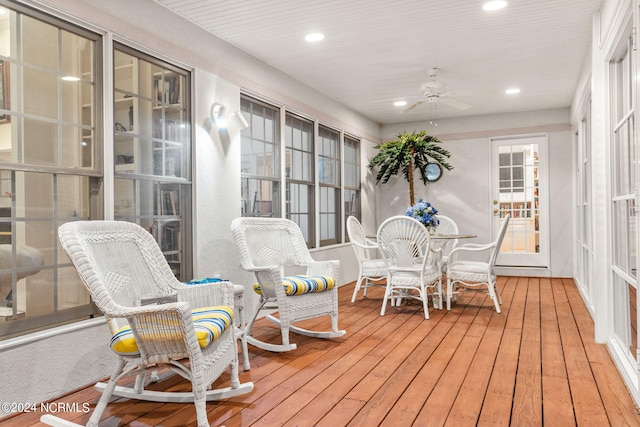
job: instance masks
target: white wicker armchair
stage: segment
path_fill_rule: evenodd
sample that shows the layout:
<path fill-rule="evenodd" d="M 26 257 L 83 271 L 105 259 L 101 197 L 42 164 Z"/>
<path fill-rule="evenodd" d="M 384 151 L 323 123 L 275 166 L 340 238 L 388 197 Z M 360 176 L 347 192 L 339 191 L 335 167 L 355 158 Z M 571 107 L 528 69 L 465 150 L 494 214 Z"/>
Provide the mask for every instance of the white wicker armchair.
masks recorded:
<path fill-rule="evenodd" d="M 431 294 L 434 307 L 441 309 L 443 301 L 442 296 L 442 274 L 440 270 L 440 260 L 441 248 L 434 249 L 430 244 L 431 239 L 428 231 L 422 223 L 410 216 L 400 215 L 386 219 L 380 226 L 377 235 L 377 241 L 386 264 L 388 271 L 387 285 L 381 311 L 381 316 L 385 313 L 387 302 L 399 304 L 405 298 L 417 299 L 422 302 L 425 318 L 429 320 L 428 298 Z"/>
<path fill-rule="evenodd" d="M 465 244 L 453 249 L 450 253 L 446 271 L 447 279 L 447 310 L 451 309 L 451 300 L 455 298 L 459 292 L 466 290 L 486 290 L 493 302 L 497 313 L 501 312 L 500 306 L 501 300 L 497 287 L 496 276 L 494 269 L 496 261 L 510 218 L 510 213 L 503 219 L 496 238 L 493 242 L 486 244 Z"/>
<path fill-rule="evenodd" d="M 439 214 L 438 218 L 440 222 L 439 226 L 437 228 L 437 233 L 444 235 L 457 235 L 459 231 L 457 224 L 449 217 Z M 448 256 L 451 251 L 458 245 L 458 239 L 448 239 L 437 242 L 442 248 L 441 262 L 443 269 L 446 269 L 446 265 L 448 260 Z M 432 242 L 433 245 L 436 242 Z M 436 248 L 439 246 L 435 246 Z"/>
<path fill-rule="evenodd" d="M 355 302 L 359 290 L 362 289 L 365 297 L 367 293 L 367 289 L 371 287 L 385 287 L 386 285 L 382 281 L 386 280 L 388 272 L 384 260 L 378 257 L 378 246 L 376 242 L 366 237 L 362 225 L 358 219 L 352 215 L 347 218 L 347 230 L 350 242 L 358 260 L 359 272 L 356 282 L 351 302 Z"/>
<path fill-rule="evenodd" d="M 80 221 L 63 224 L 59 229 L 59 239 L 99 309 L 106 315 L 112 332 L 111 347 L 119 356 L 117 365 L 106 385 L 96 385 L 104 391 L 87 425 L 96 427 L 112 395 L 136 399 L 164 402 L 195 402 L 198 426 L 209 426 L 205 404 L 207 400 L 219 400 L 250 392 L 253 388 L 253 382 L 240 384 L 238 374 L 238 353 L 232 318 L 234 299 L 234 285 L 228 282 L 188 286 L 176 279 L 151 234 L 137 224 L 117 221 Z M 154 372 L 164 367 L 172 373 L 178 374 L 192 383 L 192 392 L 161 392 L 144 390 L 145 372 Z M 230 387 L 214 390 L 207 389 L 227 368 L 231 370 Z M 137 375 L 134 388 L 117 386 L 117 382 L 123 377 L 131 374 Z M 50 415 L 43 415 L 42 421 L 51 425 L 72 425 Z"/>
<path fill-rule="evenodd" d="M 333 338 L 342 336 L 347 332 L 338 329 L 338 297 L 337 293 L 340 264 L 338 260 L 316 261 L 311 257 L 300 229 L 294 222 L 287 219 L 244 217 L 232 220 L 231 229 L 243 269 L 254 273 L 257 282 L 253 290 L 261 296 L 253 316 L 246 328 L 246 335 L 249 343 L 265 350 L 277 352 L 289 351 L 296 348 L 296 343 L 290 343 L 289 332 L 320 338 Z M 278 309 L 279 314 L 278 318 L 268 315 L 267 319 L 280 325 L 283 344 L 272 344 L 261 341 L 252 336 L 252 327 L 260 311 Z M 330 315 L 332 330 L 323 332 L 310 330 L 295 326 L 293 322 L 320 317 L 324 315 Z M 286 276 L 286 270 L 291 267 L 304 267 L 304 275 Z"/>

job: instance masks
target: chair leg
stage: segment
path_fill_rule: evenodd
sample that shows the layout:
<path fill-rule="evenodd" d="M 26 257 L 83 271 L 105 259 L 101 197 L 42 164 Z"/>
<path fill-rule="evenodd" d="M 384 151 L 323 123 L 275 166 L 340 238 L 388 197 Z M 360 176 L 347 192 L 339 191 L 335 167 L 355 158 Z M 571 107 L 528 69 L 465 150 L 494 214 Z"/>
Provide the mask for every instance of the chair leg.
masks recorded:
<path fill-rule="evenodd" d="M 447 310 L 450 311 L 451 309 L 451 301 L 453 292 L 452 288 L 453 284 L 452 280 L 448 277 L 447 278 L 447 293 L 446 298 Z"/>
<path fill-rule="evenodd" d="M 351 301 L 353 304 L 356 300 L 356 297 L 358 292 L 361 288 L 362 275 L 360 273 L 359 276 L 356 282 L 355 287 Z M 366 286 L 365 288 L 365 297 L 366 295 Z"/>
<path fill-rule="evenodd" d="M 230 384 L 232 389 L 236 389 L 239 388 L 240 384 L 239 378 L 238 363 L 238 359 L 236 356 L 236 358 L 230 365 Z"/>
<path fill-rule="evenodd" d="M 434 308 L 441 310 L 442 310 L 444 306 L 443 293 L 442 279 L 440 278 L 437 283 L 436 287 L 437 291 L 438 306 L 435 306 L 435 299 L 434 302 Z"/>
<path fill-rule="evenodd" d="M 388 279 L 382 306 L 380 316 L 384 316 L 386 308 L 387 302 L 390 299 L 391 295 L 391 281 L 392 280 Z"/>
<path fill-rule="evenodd" d="M 207 416 L 206 407 L 206 398 L 205 394 L 203 390 L 196 390 L 196 384 L 193 384 L 194 404 L 196 409 L 197 423 L 198 427 L 210 427 Z M 236 369 L 237 371 L 237 364 Z"/>
<path fill-rule="evenodd" d="M 330 316 L 332 328 L 332 332 L 339 332 L 338 315 L 337 311 L 336 313 L 332 313 Z"/>
<path fill-rule="evenodd" d="M 243 367 L 245 371 L 250 371 L 250 364 L 248 352 L 247 334 L 246 327 L 244 320 L 244 309 L 239 307 L 238 312 L 238 316 L 236 322 L 236 335 L 240 337 L 242 353 L 243 357 Z"/>
<path fill-rule="evenodd" d="M 100 398 L 86 426 L 91 427 L 97 427 L 101 417 L 108 404 L 119 379 L 122 374 L 124 367 L 126 363 L 124 359 L 120 358 L 118 361 L 116 368 L 110 378 L 107 385 Z"/>
<path fill-rule="evenodd" d="M 289 326 L 285 326 L 281 324 L 281 335 L 282 343 L 285 347 L 286 346 L 290 345 L 289 337 L 290 330 Z"/>
<path fill-rule="evenodd" d="M 494 291 L 497 297 L 499 303 L 501 304 L 502 302 L 501 297 L 499 291 L 497 287 L 497 282 L 493 282 L 494 287 Z"/>
<path fill-rule="evenodd" d="M 422 299 L 423 307 L 425 315 L 425 319 L 429 320 L 428 295 L 425 287 L 424 285 L 420 287 L 419 291 L 421 299 Z"/>
<path fill-rule="evenodd" d="M 496 290 L 493 283 L 489 280 L 489 283 L 487 283 L 489 294 L 494 304 L 497 313 L 501 313 L 500 304 L 498 300 L 498 297 L 496 293 Z"/>

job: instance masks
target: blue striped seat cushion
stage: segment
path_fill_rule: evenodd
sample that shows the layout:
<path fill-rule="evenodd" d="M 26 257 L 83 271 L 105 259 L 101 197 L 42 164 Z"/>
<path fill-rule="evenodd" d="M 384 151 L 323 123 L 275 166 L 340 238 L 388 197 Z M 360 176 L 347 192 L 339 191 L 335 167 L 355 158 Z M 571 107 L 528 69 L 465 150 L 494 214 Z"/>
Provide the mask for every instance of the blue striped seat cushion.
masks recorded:
<path fill-rule="evenodd" d="M 314 276 L 306 275 L 295 275 L 281 278 L 284 286 L 286 294 L 287 296 L 309 293 L 321 292 L 332 289 L 335 285 L 335 280 L 332 276 L 318 275 Z M 257 282 L 254 286 L 254 291 L 258 294 L 263 294 L 259 284 Z"/>
<path fill-rule="evenodd" d="M 234 314 L 233 308 L 229 306 L 211 306 L 192 310 L 192 317 L 197 338 L 200 347 L 204 348 L 214 341 L 219 338 L 222 333 L 232 325 Z M 111 339 L 110 345 L 112 350 L 118 354 L 129 356 L 135 356 L 139 354 L 138 347 L 128 324 L 118 330 Z M 162 336 L 157 336 L 160 341 Z"/>

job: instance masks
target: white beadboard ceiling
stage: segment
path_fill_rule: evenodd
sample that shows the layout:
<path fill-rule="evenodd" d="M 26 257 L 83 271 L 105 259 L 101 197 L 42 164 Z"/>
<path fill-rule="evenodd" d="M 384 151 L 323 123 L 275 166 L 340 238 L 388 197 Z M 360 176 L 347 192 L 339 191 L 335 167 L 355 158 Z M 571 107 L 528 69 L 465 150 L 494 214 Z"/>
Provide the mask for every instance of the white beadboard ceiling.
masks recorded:
<path fill-rule="evenodd" d="M 592 20 L 594 12 L 599 10 L 603 0 L 511 0 L 505 9 L 490 13 L 482 10 L 482 0 L 176 0 L 155 0 L 164 6 L 230 43 L 379 123 L 386 124 L 433 119 L 566 107 L 570 105 L 591 46 Z M 429 69 L 438 68 L 436 82 L 446 84 L 445 94 L 469 107 L 463 110 L 447 104 L 444 96 L 434 103 L 425 102 L 409 112 L 401 113 L 404 107 L 395 107 L 391 101 L 405 99 L 410 105 L 419 99 L 421 84 L 431 81 Z M 303 39 L 308 32 L 325 33 L 324 41 L 310 44 Z M 522 92 L 515 96 L 506 96 L 505 89 L 518 86 Z"/>

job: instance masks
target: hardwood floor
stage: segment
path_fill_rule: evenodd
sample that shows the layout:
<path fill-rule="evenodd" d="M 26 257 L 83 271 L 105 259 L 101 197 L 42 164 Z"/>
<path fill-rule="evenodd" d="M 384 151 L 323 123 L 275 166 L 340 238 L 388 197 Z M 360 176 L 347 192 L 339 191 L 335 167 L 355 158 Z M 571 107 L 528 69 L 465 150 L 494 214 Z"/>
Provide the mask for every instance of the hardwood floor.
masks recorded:
<path fill-rule="evenodd" d="M 593 323 L 572 280 L 507 277 L 499 277 L 499 286 L 503 301 L 501 314 L 495 313 L 491 301 L 483 294 L 465 293 L 449 312 L 430 309 L 431 318 L 425 321 L 421 306 L 414 304 L 388 309 L 385 317 L 380 317 L 382 290 L 372 289 L 366 299 L 360 293 L 356 303 L 350 303 L 353 284 L 340 288 L 340 327 L 347 330 L 347 336 L 332 340 L 311 339 L 291 334 L 299 349 L 285 354 L 268 353 L 250 346 L 251 371 L 241 373 L 241 380 L 256 383 L 252 393 L 223 402 L 207 404 L 209 420 L 212 426 L 457 426 L 640 426 L 640 417 L 605 347 L 593 341 Z M 195 426 L 195 410 L 192 404 L 162 404 L 118 399 L 108 405 L 100 426 Z M 91 387 L 63 397 L 59 402 L 89 402 L 92 409 L 99 394 Z M 36 426 L 41 413 L 21 415 L 0 421 L 1 426 Z M 262 319 L 256 325 L 256 334 L 267 340 L 278 340 L 278 329 Z M 172 378 L 154 386 L 159 388 L 188 389 L 184 381 Z M 89 416 L 81 412 L 61 412 L 61 417 L 84 423 Z M 329 328 L 327 318 L 305 322 L 308 327 Z M 218 382 L 224 386 L 229 377 L 224 375 Z"/>

